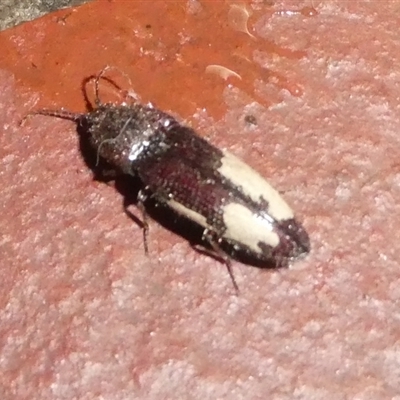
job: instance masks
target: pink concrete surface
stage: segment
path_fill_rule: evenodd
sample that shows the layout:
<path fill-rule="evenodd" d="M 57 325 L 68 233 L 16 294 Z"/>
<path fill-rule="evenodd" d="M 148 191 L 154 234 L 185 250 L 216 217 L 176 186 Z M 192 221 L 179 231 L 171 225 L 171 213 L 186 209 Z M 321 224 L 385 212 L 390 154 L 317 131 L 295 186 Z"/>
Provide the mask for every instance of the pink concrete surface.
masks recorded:
<path fill-rule="evenodd" d="M 233 25 L 229 2 L 136 2 L 103 0 L 51 15 L 0 34 L 0 208 L 0 399 L 315 399 L 400 400 L 400 131 L 400 47 L 399 43 L 400 7 L 397 2 L 319 1 L 241 2 L 254 11 L 248 22 L 250 36 Z M 33 117 L 20 128 L 19 121 L 28 111 L 43 106 L 84 111 L 80 86 L 83 79 L 108 64 L 117 66 L 131 78 L 112 73 L 120 85 L 191 124 L 214 143 L 238 155 L 268 178 L 286 197 L 309 232 L 312 244 L 312 254 L 285 270 L 260 270 L 234 261 L 234 272 L 241 291 L 237 296 L 224 266 L 213 258 L 195 251 L 184 239 L 151 220 L 149 241 L 150 257 L 144 255 L 141 229 L 123 213 L 121 193 L 113 186 L 92 180 L 92 173 L 81 156 L 75 124 L 45 117 Z M 206 66 L 219 64 L 241 75 L 224 80 L 220 75 L 204 73 Z M 254 115 L 257 125 L 245 123 L 245 115 Z M 111 95 L 111 89 L 104 85 L 102 94 Z"/>

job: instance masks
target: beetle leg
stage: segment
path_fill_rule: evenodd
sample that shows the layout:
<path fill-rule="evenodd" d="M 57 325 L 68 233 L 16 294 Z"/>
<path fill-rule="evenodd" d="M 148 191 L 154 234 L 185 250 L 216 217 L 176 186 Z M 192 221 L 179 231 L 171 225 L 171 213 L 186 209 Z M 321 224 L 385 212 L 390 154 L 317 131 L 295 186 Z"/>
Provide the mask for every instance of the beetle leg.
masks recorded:
<path fill-rule="evenodd" d="M 149 228 L 148 219 L 148 215 L 144 203 L 148 197 L 146 193 L 146 188 L 140 190 L 137 196 L 137 205 L 142 215 L 142 219 L 140 219 L 133 214 L 128 208 L 131 203 L 126 201 L 124 201 L 123 207 L 125 212 L 128 216 L 142 227 L 143 233 L 143 238 L 145 254 L 148 255 L 148 242 L 147 240 Z"/>
<path fill-rule="evenodd" d="M 145 189 L 141 189 L 138 194 L 138 198 L 137 199 L 138 203 L 138 207 L 141 212 L 142 216 L 142 221 L 143 237 L 145 253 L 147 256 L 148 252 L 148 244 L 147 240 L 149 228 L 148 220 L 148 216 L 144 203 L 145 202 L 147 198 L 147 194 L 145 193 Z"/>
<path fill-rule="evenodd" d="M 221 248 L 220 244 L 220 240 L 217 236 L 215 232 L 208 230 L 210 229 L 205 229 L 203 233 L 203 240 L 207 242 L 211 247 L 218 257 L 222 259 L 226 266 L 232 282 L 236 292 L 239 292 L 239 288 L 235 279 L 232 269 L 232 265 L 231 260 L 228 254 Z"/>

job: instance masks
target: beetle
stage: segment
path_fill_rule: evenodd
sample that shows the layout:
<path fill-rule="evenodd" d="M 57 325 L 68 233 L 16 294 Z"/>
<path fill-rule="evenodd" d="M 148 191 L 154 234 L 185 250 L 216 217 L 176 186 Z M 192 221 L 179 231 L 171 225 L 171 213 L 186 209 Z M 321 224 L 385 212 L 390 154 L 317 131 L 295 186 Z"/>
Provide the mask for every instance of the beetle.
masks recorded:
<path fill-rule="evenodd" d="M 150 105 L 143 105 L 138 102 L 117 104 L 101 102 L 99 94 L 99 81 L 110 67 L 106 67 L 94 77 L 95 101 L 87 113 L 75 113 L 63 110 L 40 109 L 29 114 L 38 114 L 72 120 L 80 124 L 88 138 L 91 147 L 97 154 L 98 159 L 104 160 L 116 173 L 138 176 L 143 184 L 138 194 L 137 202 L 143 217 L 144 244 L 146 252 L 148 227 L 145 202 L 150 197 L 203 228 L 203 239 L 226 264 L 235 288 L 238 288 L 231 269 L 231 254 L 225 250 L 225 244 L 236 252 L 241 252 L 260 262 L 271 263 L 278 267 L 286 266 L 294 259 L 311 251 L 309 236 L 300 222 L 295 218 L 292 210 L 277 191 L 257 172 L 230 152 L 218 148 L 197 134 L 193 129 L 178 122 L 173 116 Z"/>

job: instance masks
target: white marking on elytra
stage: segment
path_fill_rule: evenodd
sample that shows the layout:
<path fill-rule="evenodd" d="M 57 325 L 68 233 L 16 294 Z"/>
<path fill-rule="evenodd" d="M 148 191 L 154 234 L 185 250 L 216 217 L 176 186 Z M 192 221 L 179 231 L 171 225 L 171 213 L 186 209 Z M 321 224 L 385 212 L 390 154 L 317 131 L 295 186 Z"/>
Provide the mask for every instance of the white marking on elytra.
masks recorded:
<path fill-rule="evenodd" d="M 224 156 L 220 159 L 222 164 L 218 171 L 222 176 L 232 182 L 235 187 L 240 187 L 244 194 L 248 196 L 254 201 L 259 203 L 264 199 L 268 204 L 268 209 L 266 210 L 276 221 L 280 221 L 290 219 L 294 217 L 293 211 L 291 209 L 276 190 L 258 173 L 234 155 L 223 149 Z"/>
<path fill-rule="evenodd" d="M 180 203 L 174 200 L 168 200 L 167 205 L 180 214 L 197 223 L 201 226 L 207 228 L 212 229 L 207 222 L 206 218 L 200 214 L 186 207 Z"/>
<path fill-rule="evenodd" d="M 279 237 L 274 231 L 274 227 L 271 220 L 261 214 L 255 213 L 244 205 L 233 202 L 223 206 L 223 218 L 226 229 L 224 234 L 224 238 L 232 240 L 253 250 L 255 253 L 262 254 L 262 249 L 257 245 L 261 242 L 272 247 L 276 247 L 279 243 Z"/>

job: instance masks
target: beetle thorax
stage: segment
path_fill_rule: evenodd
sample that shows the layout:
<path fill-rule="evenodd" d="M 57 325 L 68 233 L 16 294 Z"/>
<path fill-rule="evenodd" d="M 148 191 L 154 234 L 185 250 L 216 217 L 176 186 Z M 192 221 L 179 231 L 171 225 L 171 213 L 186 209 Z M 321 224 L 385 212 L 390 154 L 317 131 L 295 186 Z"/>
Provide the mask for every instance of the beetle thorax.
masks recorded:
<path fill-rule="evenodd" d="M 116 168 L 126 173 L 130 173 L 142 162 L 150 157 L 153 157 L 160 152 L 168 150 L 165 144 L 165 135 L 170 125 L 175 121 L 165 113 L 160 114 L 151 107 L 135 106 L 123 106 L 105 105 L 98 108 L 88 115 L 87 121 L 89 125 L 90 142 L 100 157 L 104 158 Z"/>

